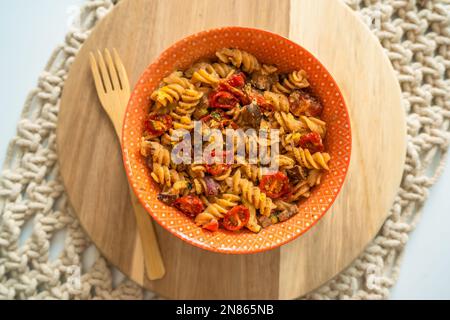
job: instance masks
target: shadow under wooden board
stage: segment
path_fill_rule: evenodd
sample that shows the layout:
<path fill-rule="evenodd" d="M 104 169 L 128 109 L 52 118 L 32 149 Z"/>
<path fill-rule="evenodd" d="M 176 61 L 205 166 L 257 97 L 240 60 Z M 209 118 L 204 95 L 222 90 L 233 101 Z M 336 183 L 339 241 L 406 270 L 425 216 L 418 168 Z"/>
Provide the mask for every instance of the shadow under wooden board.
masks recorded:
<path fill-rule="evenodd" d="M 136 282 L 168 298 L 182 299 L 287 299 L 299 297 L 318 287 L 347 267 L 374 237 L 387 216 L 401 179 L 406 147 L 406 127 L 399 86 L 389 61 L 377 40 L 350 9 L 338 0 L 275 0 L 228 1 L 224 0 L 122 0 L 112 12 L 100 22 L 82 48 L 72 66 L 63 93 L 57 134 L 58 150 L 61 173 L 72 205 L 84 229 L 109 261 Z M 342 91 L 349 108 L 352 124 L 353 145 L 351 164 L 344 187 L 331 209 L 317 225 L 298 239 L 278 249 L 258 254 L 234 256 L 209 252 L 192 246 L 175 237 L 158 225 L 156 229 L 167 271 L 163 279 L 151 282 L 145 278 L 141 246 L 134 219 L 119 145 L 112 126 L 98 101 L 89 67 L 88 53 L 98 48 L 116 48 L 123 60 L 133 86 L 143 71 L 164 49 L 185 36 L 206 29 L 230 25 L 254 27 L 272 31 L 295 41 L 313 53 L 332 74 Z"/>

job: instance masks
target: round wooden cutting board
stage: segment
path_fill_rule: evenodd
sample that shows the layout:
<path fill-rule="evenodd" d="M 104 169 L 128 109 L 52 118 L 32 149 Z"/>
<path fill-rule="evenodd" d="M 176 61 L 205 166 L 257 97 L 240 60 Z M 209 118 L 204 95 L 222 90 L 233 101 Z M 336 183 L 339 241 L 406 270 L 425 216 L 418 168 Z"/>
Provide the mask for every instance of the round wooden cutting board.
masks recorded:
<path fill-rule="evenodd" d="M 87 233 L 109 261 L 136 282 L 168 298 L 199 299 L 281 299 L 296 298 L 318 287 L 347 267 L 376 235 L 387 215 L 401 180 L 406 148 L 406 133 L 405 116 L 401 103 L 400 89 L 393 70 L 378 41 L 356 15 L 339 0 L 248 0 L 244 1 L 224 0 L 122 0 L 112 12 L 100 22 L 84 45 L 73 64 L 63 92 L 57 136 L 59 159 L 62 176 L 72 205 Z M 329 70 L 337 82 L 346 100 L 351 115 L 353 140 L 351 164 L 344 187 L 331 209 L 317 225 L 298 239 L 280 248 L 259 254 L 234 256 L 209 252 L 190 245 L 170 234 L 160 226 L 156 228 L 167 272 L 163 279 L 151 282 L 145 277 L 141 246 L 136 227 L 120 150 L 112 125 L 100 106 L 89 67 L 88 53 L 95 49 L 116 48 L 124 63 L 133 86 L 145 68 L 166 48 L 179 39 L 202 30 L 226 25 L 248 26 L 272 31 L 295 41 L 313 53 Z"/>

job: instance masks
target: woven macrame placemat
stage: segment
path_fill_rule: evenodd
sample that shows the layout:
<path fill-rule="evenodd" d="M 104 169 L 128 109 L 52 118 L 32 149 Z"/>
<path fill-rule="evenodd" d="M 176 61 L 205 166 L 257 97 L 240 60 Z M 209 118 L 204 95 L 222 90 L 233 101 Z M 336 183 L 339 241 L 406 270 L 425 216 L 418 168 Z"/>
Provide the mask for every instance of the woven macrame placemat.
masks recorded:
<path fill-rule="evenodd" d="M 95 25 L 118 2 L 110 0 L 88 0 L 82 6 L 78 16 L 64 43 L 55 50 L 36 86 L 27 98 L 17 132 L 9 146 L 0 183 L 0 299 L 130 299 L 157 298 L 154 294 L 147 292 L 125 277 L 115 276 L 118 272 L 98 253 L 82 230 L 76 218 L 70 210 L 64 188 L 60 179 L 55 146 L 59 100 L 69 68 L 81 46 Z M 446 0 L 346 0 L 349 7 L 356 11 L 379 39 L 395 70 L 402 89 L 408 129 L 407 157 L 401 187 L 386 222 L 374 240 L 351 266 L 325 285 L 304 297 L 311 299 L 342 299 L 347 298 L 378 299 L 387 298 L 398 276 L 399 264 L 409 234 L 417 223 L 422 206 L 428 195 L 429 189 L 435 182 L 443 169 L 450 138 L 450 2 Z M 64 247 L 56 258 L 52 253 L 57 239 L 64 242 Z M 88 266 L 85 260 L 96 260 Z M 96 259 L 85 259 L 88 255 Z"/>

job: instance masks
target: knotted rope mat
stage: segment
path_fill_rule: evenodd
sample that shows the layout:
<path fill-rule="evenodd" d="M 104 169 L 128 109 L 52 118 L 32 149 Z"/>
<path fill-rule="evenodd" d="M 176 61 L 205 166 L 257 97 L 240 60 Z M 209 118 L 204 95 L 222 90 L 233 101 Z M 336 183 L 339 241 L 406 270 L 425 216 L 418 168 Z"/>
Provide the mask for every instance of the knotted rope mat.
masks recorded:
<path fill-rule="evenodd" d="M 10 143 L 0 183 L 0 299 L 41 299 L 45 298 L 64 299 L 125 299 L 158 298 L 125 278 L 113 284 L 113 274 L 117 273 L 93 247 L 69 207 L 56 160 L 55 138 L 60 96 L 71 62 L 94 26 L 118 2 L 110 0 L 88 0 L 82 7 L 72 29 L 66 36 L 65 43 L 56 49 L 38 81 L 38 85 L 27 98 L 16 136 Z M 450 33 L 449 22 L 450 2 L 443 0 L 347 0 L 347 4 L 356 11 L 379 39 L 395 70 L 403 92 L 403 101 L 407 116 L 408 135 L 407 156 L 402 184 L 386 222 L 374 240 L 351 266 L 322 287 L 305 297 L 315 299 L 329 298 L 334 299 L 351 298 L 374 299 L 387 298 L 398 276 L 399 265 L 404 247 L 419 218 L 421 208 L 428 195 L 429 189 L 436 181 L 444 167 L 445 155 L 449 145 L 450 95 Z M 56 243 L 55 239 L 65 239 L 61 253 L 55 257 L 50 254 L 50 248 Z M 86 255 L 96 256 L 94 265 L 86 265 Z M 25 235 L 22 230 L 31 230 Z"/>

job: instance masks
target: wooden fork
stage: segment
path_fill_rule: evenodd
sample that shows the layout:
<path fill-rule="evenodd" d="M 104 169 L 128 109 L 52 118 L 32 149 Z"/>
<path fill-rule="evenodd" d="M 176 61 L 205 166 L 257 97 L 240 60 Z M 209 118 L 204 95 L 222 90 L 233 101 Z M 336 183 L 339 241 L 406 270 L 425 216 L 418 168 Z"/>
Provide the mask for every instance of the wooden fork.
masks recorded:
<path fill-rule="evenodd" d="M 123 119 L 125 114 L 125 110 L 130 96 L 130 90 L 128 76 L 121 60 L 115 48 L 112 56 L 108 49 L 104 50 L 104 57 L 101 52 L 97 50 L 97 58 L 91 51 L 90 56 L 91 71 L 93 75 L 98 96 L 103 107 L 113 124 L 117 135 L 121 142 Z M 144 260 L 147 277 L 151 280 L 161 279 L 165 273 L 165 269 L 158 244 L 154 227 L 151 219 L 146 211 L 140 204 L 136 196 L 129 185 L 131 199 L 144 253 Z"/>

